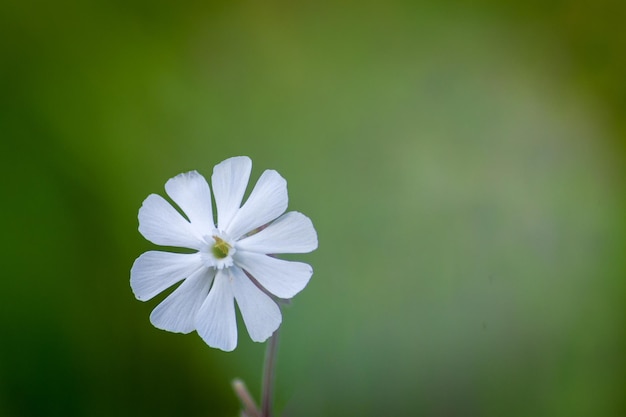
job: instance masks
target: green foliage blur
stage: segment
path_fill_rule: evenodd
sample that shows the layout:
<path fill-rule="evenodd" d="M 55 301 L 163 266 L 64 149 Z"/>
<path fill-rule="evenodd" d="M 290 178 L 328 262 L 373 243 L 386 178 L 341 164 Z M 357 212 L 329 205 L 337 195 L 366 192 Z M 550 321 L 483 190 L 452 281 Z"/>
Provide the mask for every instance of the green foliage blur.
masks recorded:
<path fill-rule="evenodd" d="M 0 288 L 0 415 L 8 417 L 77 416 L 237 416 L 239 406 L 229 386 L 232 378 L 242 377 L 254 393 L 259 392 L 264 345 L 252 343 L 240 325 L 238 349 L 230 354 L 208 348 L 196 335 L 177 335 L 152 328 L 147 317 L 158 301 L 135 301 L 128 284 L 130 265 L 139 254 L 154 247 L 138 234 L 136 212 L 149 193 L 162 193 L 167 178 L 195 168 L 209 178 L 213 165 L 230 156 L 247 155 L 253 159 L 253 182 L 264 169 L 277 169 L 289 182 L 290 208 L 310 215 L 319 233 L 320 249 L 298 258 L 313 265 L 315 273 L 309 285 L 284 312 L 277 381 L 277 405 L 286 417 L 331 416 L 626 416 L 626 215 L 625 135 L 626 131 L 626 5 L 616 1 L 494 2 L 421 1 L 351 2 L 56 1 L 10 0 L 0 3 L 0 150 L 2 245 L 2 284 Z"/>

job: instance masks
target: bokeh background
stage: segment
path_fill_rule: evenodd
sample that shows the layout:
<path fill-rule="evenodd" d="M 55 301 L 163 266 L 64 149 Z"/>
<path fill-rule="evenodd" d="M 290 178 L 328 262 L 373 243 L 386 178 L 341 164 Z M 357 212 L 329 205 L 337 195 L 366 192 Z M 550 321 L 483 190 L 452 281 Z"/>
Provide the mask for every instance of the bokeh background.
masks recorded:
<path fill-rule="evenodd" d="M 229 382 L 240 376 L 258 393 L 264 346 L 250 341 L 241 325 L 239 347 L 232 354 L 210 349 L 195 335 L 171 334 L 152 328 L 147 317 L 158 301 L 135 301 L 128 284 L 130 265 L 139 254 L 154 247 L 137 233 L 137 210 L 148 193 L 162 193 L 166 179 L 193 168 L 210 177 L 213 165 L 230 156 L 247 155 L 253 159 L 253 181 L 265 169 L 277 169 L 289 182 L 290 208 L 310 215 L 319 233 L 320 248 L 298 258 L 314 265 L 314 279 L 285 311 L 277 380 L 277 406 L 284 416 L 626 416 L 626 177 L 625 173 L 626 93 L 626 7 L 621 1 L 432 1 L 346 2 L 60 1 L 7 0 L 0 4 L 0 113 L 1 161 L 0 415 L 10 417 L 73 416 L 236 416 L 239 408 Z"/>

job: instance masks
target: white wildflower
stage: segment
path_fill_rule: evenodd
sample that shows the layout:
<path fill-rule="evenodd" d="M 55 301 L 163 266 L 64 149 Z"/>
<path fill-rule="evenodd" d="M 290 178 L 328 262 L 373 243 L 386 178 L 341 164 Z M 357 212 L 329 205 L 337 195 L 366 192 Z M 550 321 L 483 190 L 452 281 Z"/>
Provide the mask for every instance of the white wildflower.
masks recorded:
<path fill-rule="evenodd" d="M 148 240 L 157 245 L 192 249 L 194 253 L 177 253 L 158 251 L 149 251 L 141 255 L 132 266 L 130 283 L 136 298 L 143 301 L 150 299 L 178 282 L 184 281 L 152 311 L 150 319 L 155 327 L 172 332 L 189 333 L 195 330 L 209 346 L 231 352 L 237 345 L 235 306 L 236 301 L 250 336 L 255 342 L 264 342 L 281 324 L 281 311 L 269 294 L 284 299 L 291 298 L 305 287 L 312 274 L 312 269 L 308 264 L 277 259 L 269 254 L 309 252 L 317 248 L 317 234 L 309 218 L 298 212 L 285 212 L 288 202 L 286 182 L 276 171 L 268 170 L 263 173 L 243 206 L 241 204 L 249 179 L 252 163 L 248 157 L 233 157 L 215 166 L 211 177 L 217 213 L 217 223 L 213 218 L 211 191 L 205 178 L 195 171 L 181 174 L 169 180 L 165 186 L 166 193 L 180 209 L 186 218 L 161 196 L 154 194 L 148 196 L 139 211 L 139 231 Z"/>

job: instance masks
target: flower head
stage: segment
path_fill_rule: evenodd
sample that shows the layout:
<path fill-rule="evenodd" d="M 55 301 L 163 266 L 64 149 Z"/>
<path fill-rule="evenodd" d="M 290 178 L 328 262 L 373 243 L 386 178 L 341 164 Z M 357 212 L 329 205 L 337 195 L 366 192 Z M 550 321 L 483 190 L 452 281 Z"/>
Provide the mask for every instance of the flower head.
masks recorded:
<path fill-rule="evenodd" d="M 139 211 L 139 231 L 148 240 L 157 245 L 192 249 L 192 253 L 176 253 L 160 251 L 148 251 L 139 256 L 132 266 L 130 283 L 137 300 L 146 301 L 182 280 L 180 285 L 151 312 L 150 320 L 155 327 L 172 332 L 189 333 L 195 330 L 209 346 L 232 352 L 237 343 L 235 300 L 252 341 L 263 342 L 279 327 L 282 319 L 280 310 L 272 296 L 284 299 L 292 298 L 307 285 L 313 270 L 308 264 L 278 259 L 273 254 L 310 252 L 317 248 L 317 234 L 309 218 L 298 212 L 285 213 L 288 201 L 286 182 L 276 171 L 267 170 L 262 174 L 245 203 L 241 205 L 251 171 L 251 159 L 242 156 L 228 159 L 215 166 L 211 179 L 218 221 L 214 221 L 211 192 L 205 177 L 193 170 L 170 179 L 165 186 L 166 193 L 179 208 L 182 214 L 160 195 L 152 194 L 146 198 Z"/>

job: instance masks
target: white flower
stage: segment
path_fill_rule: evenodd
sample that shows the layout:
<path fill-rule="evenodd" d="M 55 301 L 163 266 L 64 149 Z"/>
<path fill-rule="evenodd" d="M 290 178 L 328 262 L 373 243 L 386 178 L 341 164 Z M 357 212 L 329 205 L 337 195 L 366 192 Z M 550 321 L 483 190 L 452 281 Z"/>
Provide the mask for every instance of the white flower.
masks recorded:
<path fill-rule="evenodd" d="M 269 294 L 288 300 L 304 288 L 312 275 L 312 269 L 308 264 L 277 259 L 269 254 L 309 252 L 317 248 L 317 235 L 309 218 L 298 212 L 285 212 L 288 202 L 286 182 L 276 171 L 267 170 L 263 173 L 243 206 L 241 202 L 249 179 L 252 163 L 248 157 L 233 157 L 222 162 L 213 169 L 212 182 L 218 221 L 214 223 L 210 188 L 204 177 L 195 171 L 181 174 L 169 180 L 165 186 L 167 194 L 184 214 L 186 218 L 161 196 L 152 194 L 147 197 L 139 211 L 139 231 L 148 240 L 158 245 L 193 249 L 193 253 L 176 253 L 157 251 L 149 251 L 141 255 L 132 265 L 130 283 L 136 298 L 142 301 L 148 300 L 180 281 L 180 285 L 151 312 L 150 320 L 155 327 L 173 332 L 189 333 L 195 330 L 209 346 L 232 352 L 237 343 L 235 299 L 251 338 L 257 342 L 264 342 L 279 326 L 282 319 L 279 307 Z"/>

